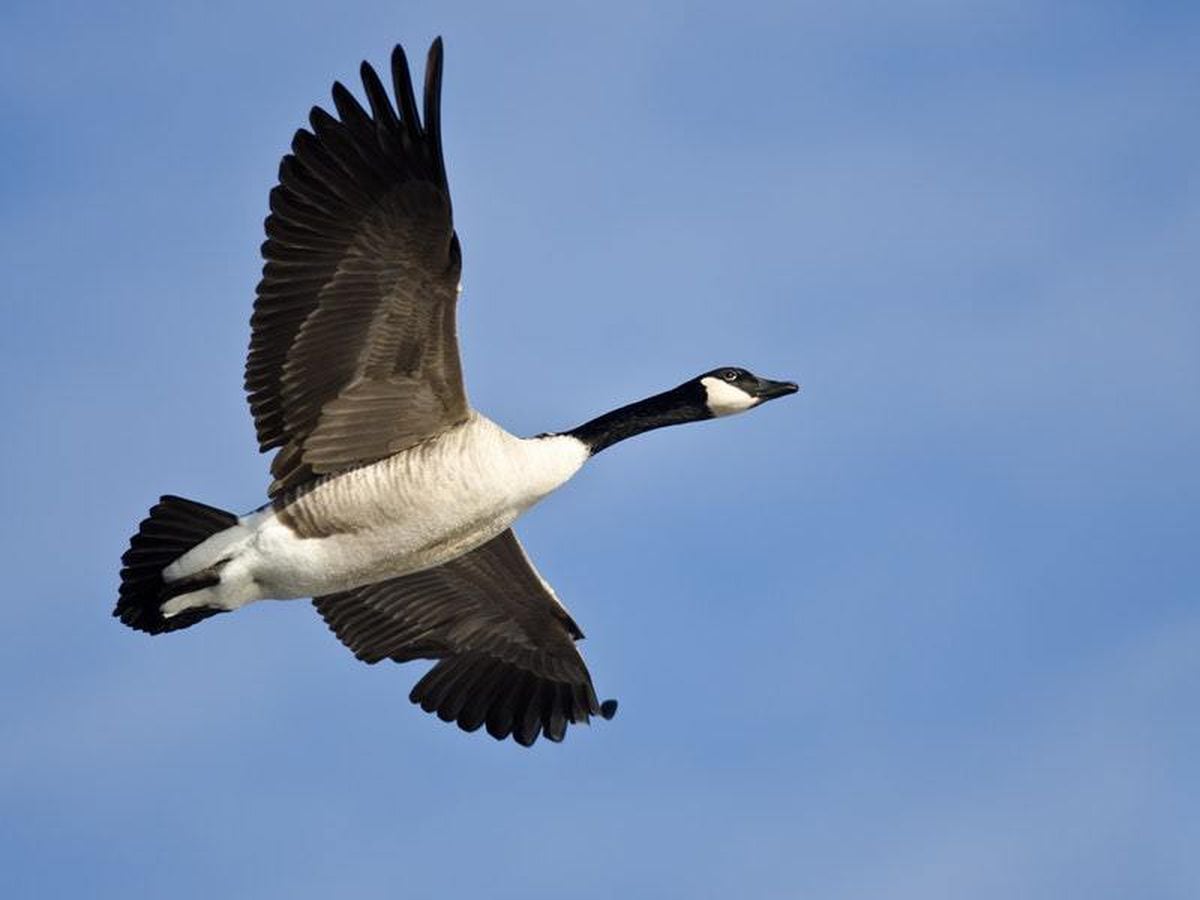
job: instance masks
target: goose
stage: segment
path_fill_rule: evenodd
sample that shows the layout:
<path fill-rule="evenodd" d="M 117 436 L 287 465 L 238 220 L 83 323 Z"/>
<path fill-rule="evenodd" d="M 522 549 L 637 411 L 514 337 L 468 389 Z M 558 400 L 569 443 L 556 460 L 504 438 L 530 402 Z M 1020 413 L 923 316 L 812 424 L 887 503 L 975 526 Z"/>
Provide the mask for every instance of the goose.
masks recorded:
<path fill-rule="evenodd" d="M 569 726 L 614 716 L 616 700 L 600 702 L 577 646 L 584 633 L 526 555 L 511 527 L 520 515 L 572 477 L 590 458 L 620 441 L 653 429 L 737 414 L 798 390 L 796 383 L 761 378 L 739 366 L 720 366 L 661 393 L 608 412 L 569 430 L 519 438 L 470 407 L 464 389 L 455 329 L 461 262 L 443 159 L 440 104 L 444 45 L 439 37 L 429 49 L 420 115 L 404 50 L 396 45 L 390 60 L 394 104 L 375 69 L 363 61 L 360 72 L 368 110 L 339 82 L 331 87 L 335 115 L 317 106 L 283 158 L 265 222 L 264 264 L 253 309 L 245 386 L 261 453 L 274 450 L 267 504 L 241 516 L 175 495 L 162 496 L 140 525 L 123 556 L 115 615 L 123 624 L 151 635 L 176 631 L 260 600 L 310 598 L 332 632 L 363 662 L 433 660 L 409 699 L 446 722 L 529 746 L 540 736 L 561 742 Z"/>

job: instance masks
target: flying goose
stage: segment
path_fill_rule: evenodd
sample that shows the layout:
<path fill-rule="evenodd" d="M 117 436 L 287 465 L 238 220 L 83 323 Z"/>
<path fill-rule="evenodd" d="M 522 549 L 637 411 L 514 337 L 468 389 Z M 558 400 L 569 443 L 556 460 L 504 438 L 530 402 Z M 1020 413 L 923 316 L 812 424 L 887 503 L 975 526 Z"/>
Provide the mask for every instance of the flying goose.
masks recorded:
<path fill-rule="evenodd" d="M 163 496 L 144 519 L 124 555 L 116 617 L 132 628 L 152 634 L 174 631 L 261 599 L 310 598 L 334 634 L 364 662 L 435 660 L 409 696 L 424 709 L 471 732 L 484 725 L 491 736 L 530 745 L 541 735 L 560 742 L 570 724 L 613 715 L 616 701 L 600 702 L 575 643 L 584 634 L 523 551 L 510 526 L 522 513 L 571 478 L 588 459 L 614 443 L 652 429 L 738 413 L 797 390 L 795 383 L 762 379 L 739 367 L 717 367 L 670 390 L 606 413 L 568 431 L 519 439 L 470 407 L 464 391 L 454 322 L 461 264 L 442 152 L 440 120 L 441 38 L 429 50 L 420 117 L 405 55 L 398 45 L 391 56 L 394 105 L 375 70 L 364 61 L 360 71 L 369 113 L 340 82 L 331 88 L 336 117 L 316 106 L 282 161 L 265 223 L 264 266 L 254 306 L 245 384 L 261 451 L 275 450 L 268 504 L 241 516 L 177 496 Z"/>

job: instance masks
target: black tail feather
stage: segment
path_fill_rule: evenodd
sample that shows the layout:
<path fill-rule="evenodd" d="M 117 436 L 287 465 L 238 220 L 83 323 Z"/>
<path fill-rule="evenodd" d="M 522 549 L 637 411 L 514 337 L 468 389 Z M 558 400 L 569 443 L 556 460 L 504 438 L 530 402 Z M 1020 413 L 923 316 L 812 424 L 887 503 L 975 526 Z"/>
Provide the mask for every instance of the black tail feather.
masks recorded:
<path fill-rule="evenodd" d="M 165 600 L 184 591 L 181 585 L 164 585 L 161 571 L 180 556 L 212 535 L 236 524 L 238 519 L 234 514 L 184 498 L 168 495 L 162 497 L 141 523 L 122 559 L 121 582 L 118 601 L 113 615 L 132 628 L 152 634 L 183 629 L 223 610 L 215 609 L 188 609 L 166 619 L 159 608 Z M 197 590 L 218 582 L 218 576 L 212 575 L 186 581 L 186 591 Z"/>

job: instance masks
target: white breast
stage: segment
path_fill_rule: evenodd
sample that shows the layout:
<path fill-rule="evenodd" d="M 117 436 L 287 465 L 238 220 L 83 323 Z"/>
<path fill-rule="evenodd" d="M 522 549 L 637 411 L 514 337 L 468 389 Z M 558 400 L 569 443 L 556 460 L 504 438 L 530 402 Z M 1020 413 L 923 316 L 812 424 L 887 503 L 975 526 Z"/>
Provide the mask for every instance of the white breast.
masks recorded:
<path fill-rule="evenodd" d="M 587 448 L 575 438 L 562 436 L 519 440 L 483 416 L 474 413 L 467 422 L 429 441 L 380 462 L 324 480 L 298 501 L 307 520 L 327 533 L 318 537 L 299 537 L 287 523 L 288 515 L 264 510 L 243 561 L 264 596 L 284 598 L 325 594 L 439 565 L 475 548 L 503 531 L 523 512 L 574 475 L 588 458 Z"/>

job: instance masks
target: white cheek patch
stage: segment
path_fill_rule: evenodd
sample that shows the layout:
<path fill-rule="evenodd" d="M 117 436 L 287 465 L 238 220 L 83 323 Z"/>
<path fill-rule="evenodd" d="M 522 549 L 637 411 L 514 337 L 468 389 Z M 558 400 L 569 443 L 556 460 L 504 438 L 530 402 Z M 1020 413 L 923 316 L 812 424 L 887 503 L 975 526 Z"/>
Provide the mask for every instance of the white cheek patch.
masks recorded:
<path fill-rule="evenodd" d="M 758 404 L 758 399 L 747 393 L 738 387 L 715 377 L 709 376 L 700 380 L 706 391 L 706 404 L 713 415 L 718 417 L 735 414 L 746 410 Z"/>

